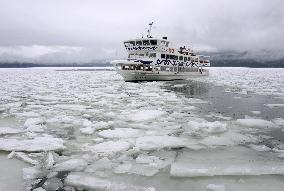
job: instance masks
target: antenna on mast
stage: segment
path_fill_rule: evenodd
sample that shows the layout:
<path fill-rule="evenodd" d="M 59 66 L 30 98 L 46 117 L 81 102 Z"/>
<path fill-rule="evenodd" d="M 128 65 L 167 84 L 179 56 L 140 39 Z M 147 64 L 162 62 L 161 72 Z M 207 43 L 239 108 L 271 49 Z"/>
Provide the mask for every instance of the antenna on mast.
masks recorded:
<path fill-rule="evenodd" d="M 147 38 L 152 38 L 151 33 L 152 28 L 153 24 L 153 22 L 149 23 L 149 28 L 147 30 Z"/>

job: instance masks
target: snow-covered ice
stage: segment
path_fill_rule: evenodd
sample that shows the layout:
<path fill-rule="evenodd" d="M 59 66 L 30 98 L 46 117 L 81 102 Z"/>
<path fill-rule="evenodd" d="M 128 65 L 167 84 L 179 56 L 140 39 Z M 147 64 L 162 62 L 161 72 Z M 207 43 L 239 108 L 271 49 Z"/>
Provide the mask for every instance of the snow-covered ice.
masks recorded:
<path fill-rule="evenodd" d="M 87 164 L 87 162 L 85 160 L 81 159 L 69 159 L 69 160 L 59 163 L 54 166 L 54 171 L 82 171 L 86 168 Z"/>
<path fill-rule="evenodd" d="M 226 189 L 225 185 L 218 185 L 214 184 L 210 184 L 206 186 L 207 191 L 226 191 Z"/>
<path fill-rule="evenodd" d="M 72 173 L 67 176 L 65 183 L 68 185 L 73 186 L 79 189 L 96 190 L 115 191 L 155 191 L 155 188 L 151 187 L 144 187 L 132 185 L 124 183 L 120 183 L 112 182 L 106 179 L 99 178 L 88 174 L 80 173 Z"/>
<path fill-rule="evenodd" d="M 165 112 L 164 111 L 156 110 L 141 110 L 139 111 L 138 111 L 128 116 L 130 120 L 135 121 L 139 121 L 137 122 L 141 121 L 154 120 L 156 118 L 158 118 L 165 114 Z"/>
<path fill-rule="evenodd" d="M 65 148 L 63 144 L 64 142 L 62 139 L 50 137 L 36 137 L 32 139 L 23 139 L 25 140 L 10 138 L 0 138 L 0 150 L 11 151 L 26 151 L 30 152 L 45 151 L 58 150 L 62 150 Z"/>
<path fill-rule="evenodd" d="M 192 133 L 209 133 L 213 134 L 217 133 L 222 133 L 226 131 L 227 131 L 227 124 L 219 121 L 211 122 L 204 121 L 200 122 L 194 121 L 190 121 L 188 124 L 188 129 L 186 129 Z"/>
<path fill-rule="evenodd" d="M 229 147 L 225 149 L 217 149 L 213 150 L 201 151 L 185 152 L 178 156 L 178 157 L 171 167 L 171 176 L 178 177 L 193 177 L 204 176 L 227 175 L 256 175 L 275 174 L 284 175 L 284 168 L 283 161 L 276 156 L 266 152 L 258 152 L 247 148 L 241 147 Z"/>
<path fill-rule="evenodd" d="M 156 150 L 164 148 L 177 148 L 184 147 L 187 145 L 185 139 L 179 138 L 180 137 L 166 136 L 144 136 L 136 139 L 136 144 L 135 146 L 143 150 Z"/>
<path fill-rule="evenodd" d="M 261 119 L 248 118 L 246 119 L 238 119 L 237 118 L 236 123 L 242 126 L 251 127 L 264 127 L 262 128 L 269 127 L 273 127 L 274 125 L 274 123 L 273 122 Z"/>
<path fill-rule="evenodd" d="M 0 135 L 15 134 L 23 132 L 23 130 L 17 128 L 5 127 L 0 127 Z"/>
<path fill-rule="evenodd" d="M 280 108 L 284 107 L 284 104 L 265 104 L 266 106 L 272 109 L 273 108 L 278 107 L 276 108 Z"/>
<path fill-rule="evenodd" d="M 84 148 L 84 150 L 93 152 L 103 154 L 114 154 L 120 152 L 122 152 L 128 150 L 131 146 L 132 145 L 128 142 L 124 141 L 108 141 L 93 145 L 89 145 Z"/>
<path fill-rule="evenodd" d="M 143 136 L 144 133 L 140 130 L 129 128 L 116 128 L 114 129 L 104 130 L 97 133 L 98 135 L 99 136 L 105 138 L 125 138 L 138 137 Z"/>

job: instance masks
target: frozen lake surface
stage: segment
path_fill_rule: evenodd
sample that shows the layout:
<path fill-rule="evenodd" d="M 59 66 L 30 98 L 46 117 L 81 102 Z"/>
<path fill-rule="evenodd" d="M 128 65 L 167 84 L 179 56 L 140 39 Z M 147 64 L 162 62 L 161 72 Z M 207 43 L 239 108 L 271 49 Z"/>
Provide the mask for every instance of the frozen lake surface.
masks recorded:
<path fill-rule="evenodd" d="M 239 190 L 278 191 L 283 190 L 284 182 L 284 69 L 218 68 L 210 68 L 210 76 L 182 81 L 135 83 L 126 83 L 113 71 L 89 70 L 77 71 L 66 68 L 62 72 L 56 68 L 31 68 L 29 69 L 0 69 L 0 190 L 94 190 L 145 190 L 149 191 L 160 190 L 235 191 Z"/>

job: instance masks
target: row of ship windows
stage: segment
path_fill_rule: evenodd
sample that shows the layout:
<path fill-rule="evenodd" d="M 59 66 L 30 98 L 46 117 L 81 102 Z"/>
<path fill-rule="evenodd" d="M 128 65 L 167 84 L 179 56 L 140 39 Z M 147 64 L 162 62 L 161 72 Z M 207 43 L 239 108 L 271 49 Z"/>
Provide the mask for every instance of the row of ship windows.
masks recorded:
<path fill-rule="evenodd" d="M 123 65 L 122 68 L 122 70 L 137 70 L 152 71 L 153 70 L 153 66 L 149 66 L 139 65 Z"/>
<path fill-rule="evenodd" d="M 181 67 L 175 67 L 159 66 L 161 67 L 156 67 L 156 70 L 159 71 L 165 71 L 182 72 L 197 72 L 198 70 L 198 68 Z M 136 65 L 123 65 L 122 68 L 122 70 L 136 70 L 151 71 L 153 70 L 153 66 Z"/>
<path fill-rule="evenodd" d="M 186 62 L 191 60 L 192 58 L 191 57 L 187 57 L 174 55 L 165 54 L 161 54 L 161 58 L 164 59 L 169 59 L 182 61 Z M 197 62 L 198 60 L 198 58 L 196 58 L 193 60 Z"/>
<path fill-rule="evenodd" d="M 161 58 L 164 59 L 169 59 L 182 61 L 186 62 L 191 60 L 193 58 L 189 57 L 179 56 L 175 55 L 165 54 L 161 54 Z M 157 56 L 156 53 L 150 53 L 146 52 L 145 54 L 129 54 L 129 56 L 127 57 L 131 58 L 140 57 L 144 57 L 155 58 Z M 198 62 L 198 58 L 195 58 L 194 61 Z"/>
<path fill-rule="evenodd" d="M 197 72 L 198 70 L 198 68 L 181 67 L 172 67 L 160 66 L 162 67 L 157 67 L 157 70 L 162 71 L 166 71 L 181 72 Z"/>
<path fill-rule="evenodd" d="M 144 57 L 155 58 L 156 57 L 156 53 L 150 53 L 146 52 L 145 54 L 129 54 L 129 56 L 127 57 L 131 58 L 140 57 Z"/>
<path fill-rule="evenodd" d="M 140 46 L 144 45 L 145 46 L 150 45 L 154 46 L 158 44 L 158 41 L 156 40 L 141 40 L 139 41 L 132 41 L 124 42 L 125 47 L 132 46 Z M 169 43 L 170 42 L 165 41 L 160 41 L 162 45 L 164 44 L 167 48 Z"/>

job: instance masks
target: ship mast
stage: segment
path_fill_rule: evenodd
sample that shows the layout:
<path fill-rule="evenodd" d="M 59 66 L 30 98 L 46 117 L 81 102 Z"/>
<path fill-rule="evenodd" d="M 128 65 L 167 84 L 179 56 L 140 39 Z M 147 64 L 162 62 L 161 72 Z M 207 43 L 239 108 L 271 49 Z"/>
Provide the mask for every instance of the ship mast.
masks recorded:
<path fill-rule="evenodd" d="M 149 23 L 149 28 L 147 30 L 147 38 L 152 38 L 151 33 L 152 28 L 153 24 L 153 22 Z"/>

